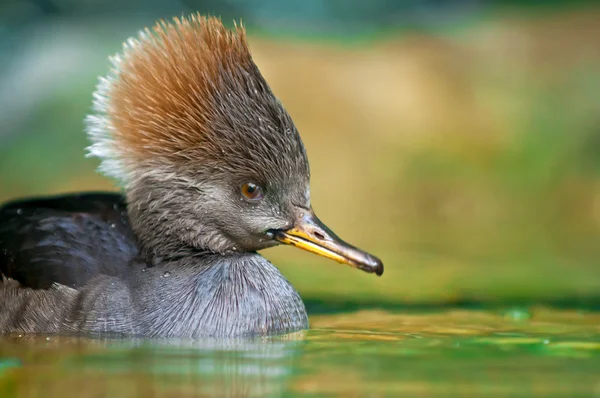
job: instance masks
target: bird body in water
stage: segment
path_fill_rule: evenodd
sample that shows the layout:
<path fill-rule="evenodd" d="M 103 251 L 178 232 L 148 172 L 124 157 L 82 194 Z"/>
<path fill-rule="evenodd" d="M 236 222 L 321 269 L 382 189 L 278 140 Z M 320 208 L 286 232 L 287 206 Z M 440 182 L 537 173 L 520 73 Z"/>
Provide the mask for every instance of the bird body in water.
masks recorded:
<path fill-rule="evenodd" d="M 119 181 L 125 193 L 84 193 L 9 202 L 0 209 L 0 333 L 116 334 L 155 337 L 226 337 L 277 334 L 308 328 L 308 317 L 301 297 L 275 266 L 255 252 L 281 243 L 292 245 L 381 276 L 384 267 L 379 259 L 342 241 L 315 217 L 310 201 L 308 159 L 299 134 L 287 112 L 273 94 L 251 58 L 243 26 L 230 31 L 216 18 L 195 15 L 168 23 L 162 22 L 126 42 L 122 52 L 112 58 L 111 74 L 101 79 L 94 96 L 94 111 L 86 120 L 88 134 L 92 142 L 88 153 L 101 159 L 100 171 Z"/>

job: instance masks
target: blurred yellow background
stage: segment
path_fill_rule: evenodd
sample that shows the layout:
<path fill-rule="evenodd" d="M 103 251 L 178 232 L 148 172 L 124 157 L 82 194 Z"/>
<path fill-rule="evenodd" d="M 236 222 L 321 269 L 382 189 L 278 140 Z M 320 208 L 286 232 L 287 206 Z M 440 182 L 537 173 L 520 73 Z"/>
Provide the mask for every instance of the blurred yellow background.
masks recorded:
<path fill-rule="evenodd" d="M 173 3 L 167 7 L 141 7 L 94 3 L 82 12 L 72 1 L 8 2 L 1 10 L 0 75 L 0 201 L 25 196 L 85 190 L 114 190 L 114 183 L 95 173 L 96 159 L 85 159 L 83 123 L 98 76 L 108 73 L 108 56 L 119 50 L 121 42 L 158 18 L 168 18 L 197 10 L 247 21 L 251 50 L 261 71 L 296 122 L 311 160 L 313 205 L 322 220 L 344 239 L 381 257 L 387 269 L 379 279 L 291 248 L 270 249 L 262 253 L 279 266 L 305 299 L 369 303 L 434 303 L 538 301 L 556 303 L 600 303 L 600 7 L 582 2 L 556 2 L 544 8 L 525 7 L 516 2 L 457 1 L 437 11 L 433 0 L 430 12 L 438 18 L 415 19 L 396 7 L 380 25 L 372 12 L 363 18 L 369 29 L 362 29 L 360 14 L 354 20 L 334 10 L 339 19 L 329 25 L 306 10 L 326 3 L 313 0 L 303 5 L 304 14 L 284 9 L 278 17 L 261 14 L 235 1 Z M 96 15 L 94 9 L 110 9 Z"/>

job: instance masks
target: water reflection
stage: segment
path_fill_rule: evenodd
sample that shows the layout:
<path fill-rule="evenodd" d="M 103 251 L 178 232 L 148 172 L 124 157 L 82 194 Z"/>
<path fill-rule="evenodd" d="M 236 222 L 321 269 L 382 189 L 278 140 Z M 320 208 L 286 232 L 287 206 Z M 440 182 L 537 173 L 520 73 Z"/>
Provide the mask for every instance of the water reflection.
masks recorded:
<path fill-rule="evenodd" d="M 193 340 L 171 339 L 159 340 L 137 339 L 99 339 L 29 336 L 10 336 L 0 340 L 0 357 L 18 366 L 30 367 L 35 366 L 37 374 L 29 380 L 18 380 L 29 377 L 26 373 L 12 371 L 17 377 L 9 396 L 29 396 L 51 397 L 80 396 L 74 392 L 85 390 L 97 396 L 197 396 L 278 396 L 282 395 L 291 376 L 294 363 L 302 351 L 306 334 L 302 332 L 283 336 L 255 339 L 215 339 Z M 12 388 L 0 383 L 0 396 L 6 396 L 2 388 Z"/>

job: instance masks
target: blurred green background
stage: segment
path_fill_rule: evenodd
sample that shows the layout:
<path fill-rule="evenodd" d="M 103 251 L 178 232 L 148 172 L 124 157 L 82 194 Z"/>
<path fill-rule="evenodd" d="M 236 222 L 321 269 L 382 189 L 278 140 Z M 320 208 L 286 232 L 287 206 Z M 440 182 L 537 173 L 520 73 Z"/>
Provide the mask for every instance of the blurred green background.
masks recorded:
<path fill-rule="evenodd" d="M 108 73 L 107 57 L 120 49 L 121 42 L 155 20 L 198 11 L 222 16 L 227 23 L 241 18 L 247 26 L 251 48 L 257 64 L 294 119 L 304 139 L 311 162 L 313 206 L 322 219 L 343 238 L 382 257 L 387 268 L 383 278 L 376 278 L 291 248 L 270 249 L 262 253 L 280 267 L 306 300 L 346 303 L 407 304 L 540 302 L 600 307 L 600 15 L 598 2 L 568 1 L 536 2 L 476 0 L 362 1 L 293 0 L 288 2 L 227 0 L 191 1 L 4 0 L 0 6 L 0 201 L 25 196 L 84 190 L 112 190 L 115 184 L 94 172 L 98 160 L 84 158 L 83 118 L 90 109 L 92 92 L 99 76 Z"/>

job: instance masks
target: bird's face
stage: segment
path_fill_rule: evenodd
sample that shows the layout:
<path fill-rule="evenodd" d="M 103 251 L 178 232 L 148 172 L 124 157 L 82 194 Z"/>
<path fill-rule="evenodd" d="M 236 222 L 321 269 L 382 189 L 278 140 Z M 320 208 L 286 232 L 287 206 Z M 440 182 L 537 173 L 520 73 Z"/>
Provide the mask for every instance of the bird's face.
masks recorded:
<path fill-rule="evenodd" d="M 321 222 L 311 207 L 308 180 L 291 175 L 286 184 L 280 184 L 272 182 L 253 182 L 262 180 L 251 178 L 245 182 L 241 179 L 231 186 L 230 194 L 216 196 L 224 206 L 215 211 L 221 232 L 231 237 L 237 249 L 253 251 L 279 244 L 287 244 L 317 254 L 371 273 L 383 274 L 383 265 L 379 259 L 346 243 Z"/>

